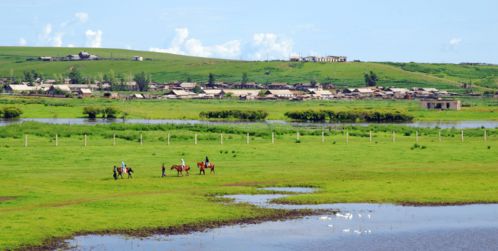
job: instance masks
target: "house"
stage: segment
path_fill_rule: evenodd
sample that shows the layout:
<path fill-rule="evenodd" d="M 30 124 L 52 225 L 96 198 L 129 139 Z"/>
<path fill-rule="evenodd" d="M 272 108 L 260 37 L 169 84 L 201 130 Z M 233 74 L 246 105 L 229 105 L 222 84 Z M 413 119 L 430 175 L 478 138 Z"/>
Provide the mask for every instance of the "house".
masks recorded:
<path fill-rule="evenodd" d="M 435 99 L 424 99 L 419 101 L 422 108 L 429 109 L 429 110 L 433 109 L 438 110 L 461 110 L 461 101 L 459 100 L 455 100 Z"/>
<path fill-rule="evenodd" d="M 9 84 L 4 86 L 4 91 L 5 93 L 18 94 L 27 94 L 36 91 L 36 88 L 32 86 L 29 86 L 25 84 Z"/>
<path fill-rule="evenodd" d="M 181 82 L 183 83 L 179 84 L 179 88 L 183 89 L 184 90 L 193 90 L 197 85 L 197 83 L 193 82 Z"/>
<path fill-rule="evenodd" d="M 119 98 L 119 94 L 116 92 L 105 92 L 103 95 L 104 98 L 114 99 L 118 99 Z"/>
<path fill-rule="evenodd" d="M 290 86 L 286 83 L 270 83 L 272 84 L 268 85 L 268 89 L 277 90 L 291 89 L 290 88 Z"/>
<path fill-rule="evenodd" d="M 143 57 L 141 56 L 133 56 L 132 59 L 134 61 L 143 61 Z"/>
<path fill-rule="evenodd" d="M 237 89 L 257 89 L 260 87 L 254 82 L 249 82 L 245 83 L 236 83 L 231 86 L 232 88 Z"/>
<path fill-rule="evenodd" d="M 127 98 L 130 99 L 144 99 L 144 96 L 143 95 L 139 93 L 136 93 L 131 95 Z"/>
<path fill-rule="evenodd" d="M 272 96 L 281 99 L 289 99 L 295 97 L 294 92 L 293 94 L 290 90 L 286 89 L 287 90 L 267 90 L 265 93 L 266 96 Z"/>
<path fill-rule="evenodd" d="M 48 91 L 47 90 L 47 94 L 52 95 L 70 94 L 71 92 L 69 85 L 52 85 Z"/>
<path fill-rule="evenodd" d="M 78 96 L 83 97 L 90 97 L 92 95 L 92 91 L 90 89 L 86 88 L 80 88 L 77 93 L 78 93 Z"/>
<path fill-rule="evenodd" d="M 181 99 L 192 98 L 196 96 L 196 93 L 190 92 L 191 91 L 181 90 L 172 90 L 171 93 L 177 98 Z"/>
<path fill-rule="evenodd" d="M 310 92 L 312 98 L 323 100 L 332 99 L 333 97 L 333 93 L 328 90 L 314 90 Z"/>
<path fill-rule="evenodd" d="M 224 97 L 224 93 L 223 90 L 219 89 L 207 89 L 203 90 L 203 92 L 206 96 L 216 98 L 222 98 Z"/>
<path fill-rule="evenodd" d="M 245 98 L 250 97 L 258 97 L 260 90 L 250 90 L 228 89 L 224 89 L 222 93 L 224 94 L 224 96 L 230 95 L 234 97 Z M 250 99 L 252 98 L 248 98 Z"/>
<path fill-rule="evenodd" d="M 38 58 L 40 59 L 38 60 L 43 61 L 53 61 L 53 57 L 47 56 L 42 56 Z"/>

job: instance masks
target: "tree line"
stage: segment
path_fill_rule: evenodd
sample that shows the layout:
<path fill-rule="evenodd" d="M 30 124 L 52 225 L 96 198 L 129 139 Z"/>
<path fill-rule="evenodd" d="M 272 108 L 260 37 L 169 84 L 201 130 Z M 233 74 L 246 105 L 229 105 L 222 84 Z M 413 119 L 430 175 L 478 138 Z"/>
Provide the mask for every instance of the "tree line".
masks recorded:
<path fill-rule="evenodd" d="M 215 119 L 231 119 L 248 120 L 252 121 L 261 120 L 265 120 L 268 115 L 269 114 L 265 111 L 259 110 L 250 110 L 246 111 L 236 110 L 224 110 L 220 111 L 212 111 L 202 112 L 198 115 L 202 118 Z"/>
<path fill-rule="evenodd" d="M 293 120 L 298 121 L 323 122 L 373 122 L 377 123 L 398 122 L 409 122 L 413 121 L 414 117 L 410 115 L 397 111 L 393 112 L 385 112 L 355 111 L 343 111 L 321 110 L 317 111 L 311 110 L 304 111 L 300 111 L 286 112 L 285 116 Z"/>

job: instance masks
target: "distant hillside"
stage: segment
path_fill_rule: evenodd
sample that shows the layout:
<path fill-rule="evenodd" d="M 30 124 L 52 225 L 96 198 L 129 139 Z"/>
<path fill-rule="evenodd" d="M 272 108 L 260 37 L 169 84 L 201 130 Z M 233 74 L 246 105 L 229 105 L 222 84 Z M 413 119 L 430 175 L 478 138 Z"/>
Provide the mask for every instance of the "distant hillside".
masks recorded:
<path fill-rule="evenodd" d="M 153 80 L 161 82 L 178 80 L 184 81 L 189 78 L 195 81 L 206 81 L 209 73 L 215 74 L 217 81 L 240 81 L 242 74 L 247 73 L 250 81 L 261 82 L 287 82 L 291 83 L 306 82 L 313 80 L 320 82 L 331 82 L 340 87 L 349 86 L 364 86 L 363 73 L 370 71 L 376 72 L 380 79 L 379 85 L 405 87 L 433 87 L 461 92 L 461 83 L 471 83 L 474 88 L 481 91 L 498 89 L 498 66 L 484 66 L 444 64 L 351 62 L 345 63 L 309 63 L 287 62 L 254 62 L 203 58 L 151 52 L 116 49 L 75 48 L 13 47 L 0 47 L 0 76 L 7 77 L 13 74 L 18 77 L 22 76 L 23 71 L 34 69 L 44 74 L 48 78 L 52 78 L 54 74 L 67 73 L 70 66 L 78 66 L 84 75 L 95 77 L 110 70 L 119 73 L 129 74 L 143 71 L 150 74 Z M 123 60 L 110 60 L 71 62 L 51 62 L 31 61 L 27 59 L 43 56 L 61 57 L 70 54 L 76 54 L 83 50 L 102 57 Z M 142 62 L 131 61 L 131 57 L 138 55 L 146 59 Z"/>

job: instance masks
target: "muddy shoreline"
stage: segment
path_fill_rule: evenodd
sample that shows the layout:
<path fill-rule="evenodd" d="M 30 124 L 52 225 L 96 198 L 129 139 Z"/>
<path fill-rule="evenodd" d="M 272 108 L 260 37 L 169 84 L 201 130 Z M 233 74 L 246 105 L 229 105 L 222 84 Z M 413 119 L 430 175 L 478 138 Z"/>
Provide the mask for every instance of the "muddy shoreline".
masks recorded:
<path fill-rule="evenodd" d="M 186 234 L 194 232 L 200 232 L 211 229 L 226 226 L 242 224 L 256 224 L 269 221 L 277 221 L 293 219 L 326 213 L 337 213 L 332 210 L 310 210 L 306 209 L 302 210 L 279 210 L 272 210 L 270 214 L 261 216 L 230 220 L 211 221 L 200 223 L 192 223 L 175 226 L 134 229 L 121 229 L 98 231 L 86 231 L 76 232 L 67 236 L 49 238 L 39 245 L 33 245 L 21 247 L 15 250 L 27 250 L 32 251 L 51 250 L 69 248 L 66 242 L 64 241 L 80 235 L 88 235 L 92 234 L 99 235 L 108 235 L 113 234 L 124 235 L 132 237 L 146 237 L 154 235 L 173 235 Z"/>

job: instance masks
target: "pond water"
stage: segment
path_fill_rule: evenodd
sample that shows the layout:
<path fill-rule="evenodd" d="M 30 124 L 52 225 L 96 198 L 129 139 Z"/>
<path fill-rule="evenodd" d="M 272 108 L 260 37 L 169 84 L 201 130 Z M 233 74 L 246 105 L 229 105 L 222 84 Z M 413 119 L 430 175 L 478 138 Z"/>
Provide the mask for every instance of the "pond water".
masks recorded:
<path fill-rule="evenodd" d="M 177 235 L 157 235 L 145 238 L 138 238 L 119 235 L 91 235 L 79 236 L 67 241 L 72 250 L 494 250 L 498 249 L 498 204 L 429 207 L 425 206 L 416 207 L 381 204 L 353 203 L 355 204 L 331 204 L 316 206 L 308 206 L 304 205 L 299 207 L 317 208 L 339 210 L 338 214 L 330 213 L 289 220 L 264 222 L 259 224 L 246 224 L 222 227 L 200 232 Z M 278 194 L 269 195 L 233 195 L 224 197 L 232 198 L 237 202 L 245 202 L 265 207 L 273 207 L 269 200 L 290 195 Z M 310 192 L 310 190 L 293 190 L 287 192 Z M 274 188 L 272 192 L 280 191 Z"/>
<path fill-rule="evenodd" d="M 70 124 L 87 125 L 104 124 L 117 123 L 140 124 L 197 124 L 212 125 L 255 124 L 279 124 L 303 127 L 340 127 L 352 125 L 357 126 L 382 125 L 400 125 L 412 127 L 438 127 L 443 129 L 448 128 L 466 129 L 467 128 L 498 128 L 498 121 L 429 121 L 405 123 L 309 123 L 289 122 L 281 120 L 269 120 L 262 122 L 234 121 L 217 121 L 195 120 L 158 119 L 99 119 L 93 120 L 82 118 L 22 118 L 20 119 L 10 120 L 0 119 L 0 126 L 31 121 L 52 124 Z"/>

